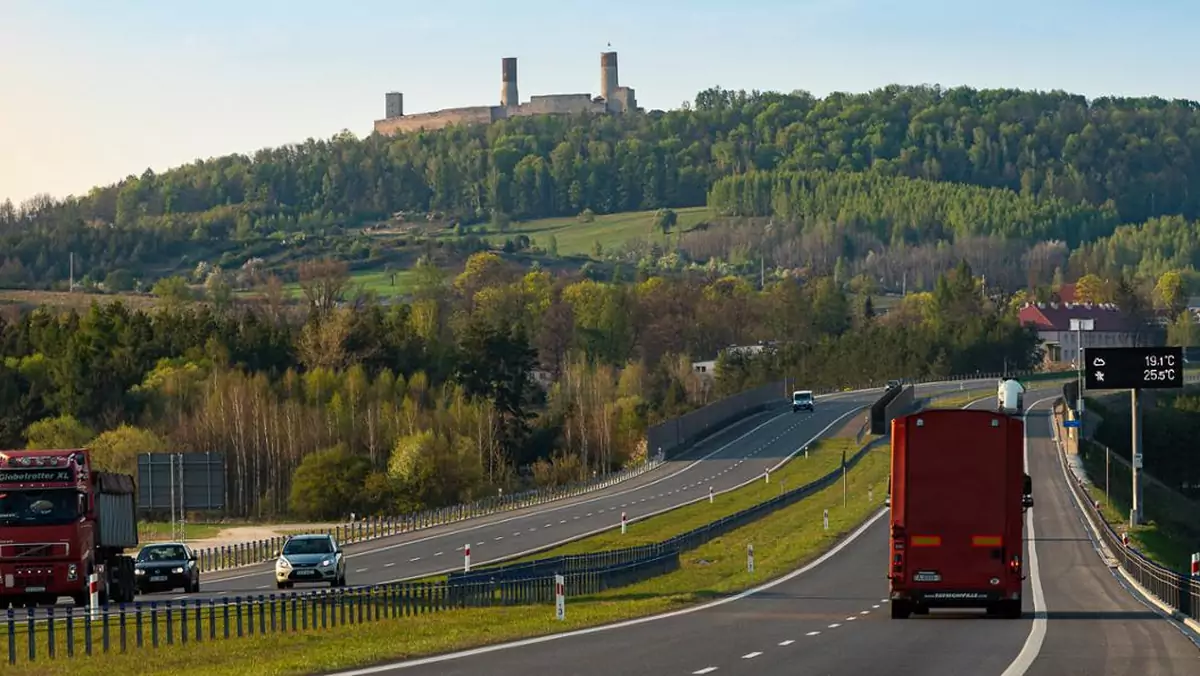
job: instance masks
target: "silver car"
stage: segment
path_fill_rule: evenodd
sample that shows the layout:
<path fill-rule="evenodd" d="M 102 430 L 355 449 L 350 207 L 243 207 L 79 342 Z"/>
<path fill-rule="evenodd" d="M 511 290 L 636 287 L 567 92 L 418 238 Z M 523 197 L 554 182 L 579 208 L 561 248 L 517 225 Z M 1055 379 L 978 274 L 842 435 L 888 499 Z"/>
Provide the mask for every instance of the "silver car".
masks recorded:
<path fill-rule="evenodd" d="M 328 582 L 331 587 L 345 586 L 345 561 L 342 550 L 331 535 L 320 534 L 308 534 L 289 537 L 278 557 L 275 567 L 275 575 L 278 589 L 292 588 L 295 582 L 308 583 L 317 583 Z"/>

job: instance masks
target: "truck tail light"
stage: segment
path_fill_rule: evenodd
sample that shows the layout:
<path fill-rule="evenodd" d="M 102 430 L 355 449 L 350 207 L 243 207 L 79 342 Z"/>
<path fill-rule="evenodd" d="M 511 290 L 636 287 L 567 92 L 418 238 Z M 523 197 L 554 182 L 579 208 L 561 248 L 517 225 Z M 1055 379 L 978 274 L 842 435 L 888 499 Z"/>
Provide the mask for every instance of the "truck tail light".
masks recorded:
<path fill-rule="evenodd" d="M 1009 569 L 1012 574 L 1020 574 L 1021 568 L 1021 561 L 1019 555 L 1014 555 L 1009 562 Z"/>
<path fill-rule="evenodd" d="M 893 553 L 893 563 L 892 568 L 894 573 L 902 573 L 904 565 L 904 557 L 903 552 L 898 551 Z"/>

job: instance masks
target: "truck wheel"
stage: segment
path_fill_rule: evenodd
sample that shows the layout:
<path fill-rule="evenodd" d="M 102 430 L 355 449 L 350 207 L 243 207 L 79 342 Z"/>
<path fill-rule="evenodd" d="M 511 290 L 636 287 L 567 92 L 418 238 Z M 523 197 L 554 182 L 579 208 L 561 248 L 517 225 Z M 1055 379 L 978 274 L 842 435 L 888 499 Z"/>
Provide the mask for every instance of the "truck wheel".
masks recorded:
<path fill-rule="evenodd" d="M 891 619 L 908 619 L 912 611 L 912 610 L 908 602 L 899 600 L 893 600 L 890 605 Z"/>

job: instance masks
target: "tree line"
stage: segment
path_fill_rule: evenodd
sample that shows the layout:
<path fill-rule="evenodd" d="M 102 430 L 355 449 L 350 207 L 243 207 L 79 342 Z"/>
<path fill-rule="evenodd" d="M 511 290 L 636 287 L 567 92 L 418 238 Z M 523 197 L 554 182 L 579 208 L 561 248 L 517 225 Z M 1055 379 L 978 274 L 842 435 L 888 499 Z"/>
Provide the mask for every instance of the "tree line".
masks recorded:
<path fill-rule="evenodd" d="M 780 279 L 759 290 L 738 277 L 652 276 L 631 283 L 607 282 L 514 267 L 493 253 L 478 253 L 453 279 L 428 262 L 418 266 L 418 282 L 411 301 L 386 305 L 348 296 L 344 263 L 307 263 L 302 279 L 307 308 L 285 308 L 267 299 L 224 306 L 180 304 L 138 311 L 120 303 L 95 304 L 84 313 L 42 307 L 0 321 L 0 447 L 93 447 L 101 466 L 132 473 L 137 452 L 214 451 L 226 454 L 231 515 L 329 517 L 342 511 L 391 512 L 437 506 L 534 485 L 555 484 L 609 472 L 644 459 L 646 427 L 767 379 L 789 374 L 815 386 L 839 387 L 903 376 L 943 375 L 962 370 L 1030 367 L 1038 358 L 1032 332 L 1017 326 L 1014 313 L 984 301 L 969 270 L 945 278 L 925 309 L 876 317 L 868 296 L 855 295 L 826 277 Z M 716 357 L 722 347 L 760 343 L 780 345 L 780 363 L 741 366 L 723 356 L 716 380 L 695 372 L 692 359 Z"/>
<path fill-rule="evenodd" d="M 1148 98 L 1103 98 L 1092 100 L 1063 92 L 891 86 L 863 94 L 834 93 L 820 99 L 809 94 L 706 90 L 684 109 L 635 115 L 513 118 L 493 124 L 358 140 L 346 132 L 332 138 L 195 162 L 160 174 L 148 171 L 73 199 L 57 200 L 41 195 L 19 206 L 0 204 L 0 274 L 40 284 L 67 277 L 70 251 L 77 256 L 76 264 L 101 278 L 118 268 L 173 261 L 201 247 L 218 256 L 231 251 L 233 243 L 284 256 L 300 234 L 320 236 L 399 214 L 437 213 L 462 222 L 577 214 L 586 209 L 601 213 L 702 205 L 718 179 L 746 172 L 863 172 L 882 178 L 902 177 L 1002 189 L 1020 197 L 991 192 L 942 196 L 983 221 L 975 227 L 964 217 L 946 225 L 962 234 L 1040 236 L 1050 219 L 1066 230 L 1056 237 L 1075 242 L 1111 229 L 1111 220 L 1135 224 L 1160 216 L 1200 217 L 1200 134 L 1195 103 Z M 885 222 L 871 224 L 889 244 L 914 237 L 912 219 L 904 212 L 884 211 Z M 1000 213 L 1014 206 L 1029 222 Z"/>

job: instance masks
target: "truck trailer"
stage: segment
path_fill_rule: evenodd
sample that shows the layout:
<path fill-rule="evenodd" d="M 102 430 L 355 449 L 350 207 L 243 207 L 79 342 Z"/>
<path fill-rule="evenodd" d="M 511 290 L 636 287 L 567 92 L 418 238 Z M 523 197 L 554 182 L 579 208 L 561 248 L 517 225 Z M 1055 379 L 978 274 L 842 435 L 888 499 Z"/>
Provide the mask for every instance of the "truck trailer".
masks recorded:
<path fill-rule="evenodd" d="M 890 529 L 888 573 L 892 619 L 928 614 L 931 608 L 984 608 L 989 614 L 1018 619 L 1022 613 L 1024 513 L 1033 503 L 1030 478 L 1024 468 L 1024 422 L 1020 417 L 985 410 L 933 409 L 894 418 L 891 432 Z"/>
<path fill-rule="evenodd" d="M 59 597 L 69 597 L 79 606 L 90 603 L 89 575 L 97 574 L 99 602 L 131 602 L 135 596 L 134 560 L 123 552 L 138 545 L 135 484 L 132 475 L 96 471 L 86 449 L 0 451 L 0 608 L 56 603 Z"/>

